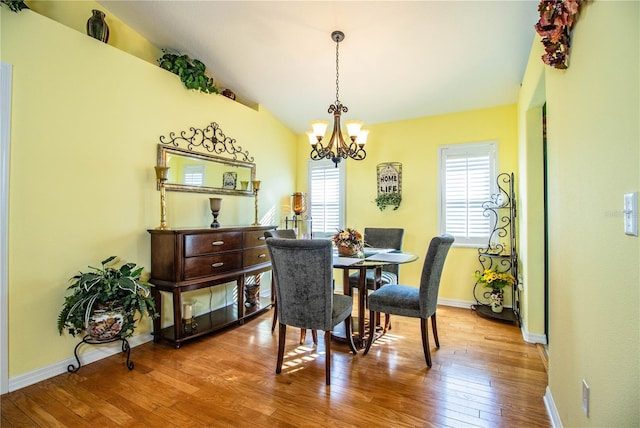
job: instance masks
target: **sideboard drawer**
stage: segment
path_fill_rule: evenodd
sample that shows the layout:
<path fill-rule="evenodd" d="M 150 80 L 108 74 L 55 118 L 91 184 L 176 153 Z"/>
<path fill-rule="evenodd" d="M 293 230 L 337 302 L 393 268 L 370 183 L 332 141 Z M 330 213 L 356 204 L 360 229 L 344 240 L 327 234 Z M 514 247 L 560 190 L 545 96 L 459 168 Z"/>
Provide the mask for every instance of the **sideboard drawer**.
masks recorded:
<path fill-rule="evenodd" d="M 242 232 L 211 232 L 213 233 L 195 234 L 188 234 L 184 236 L 184 256 L 189 257 L 226 251 L 242 249 Z"/>
<path fill-rule="evenodd" d="M 244 231 L 244 241 L 243 245 L 244 249 L 249 248 L 262 246 L 266 246 L 266 240 L 263 229 L 258 231 Z"/>
<path fill-rule="evenodd" d="M 242 268 L 242 252 L 233 252 L 233 253 L 185 258 L 184 267 L 184 278 L 185 280 L 213 275 L 220 274 L 234 270 L 238 270 Z"/>
<path fill-rule="evenodd" d="M 270 261 L 270 259 L 267 247 L 261 247 L 257 248 L 245 250 L 244 255 L 244 264 L 243 262 L 244 267 L 252 266 L 258 264 L 265 263 Z"/>

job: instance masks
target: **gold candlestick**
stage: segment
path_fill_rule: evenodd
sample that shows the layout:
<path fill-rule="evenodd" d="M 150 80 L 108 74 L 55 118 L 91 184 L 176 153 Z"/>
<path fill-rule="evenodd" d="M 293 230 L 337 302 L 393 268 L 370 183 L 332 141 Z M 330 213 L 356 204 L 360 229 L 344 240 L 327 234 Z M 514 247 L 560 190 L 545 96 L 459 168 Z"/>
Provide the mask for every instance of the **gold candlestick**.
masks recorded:
<path fill-rule="evenodd" d="M 260 224 L 258 220 L 258 193 L 260 186 L 260 181 L 258 180 L 252 180 L 252 186 L 254 194 L 255 202 L 254 204 L 255 208 L 255 220 L 252 226 L 259 226 Z"/>
<path fill-rule="evenodd" d="M 168 230 L 169 228 L 167 224 L 166 217 L 166 199 L 165 188 L 164 183 L 166 182 L 168 173 L 169 167 L 163 166 L 155 166 L 156 176 L 159 185 L 160 193 L 160 202 L 161 218 L 161 222 L 160 226 L 156 227 L 156 230 Z"/>

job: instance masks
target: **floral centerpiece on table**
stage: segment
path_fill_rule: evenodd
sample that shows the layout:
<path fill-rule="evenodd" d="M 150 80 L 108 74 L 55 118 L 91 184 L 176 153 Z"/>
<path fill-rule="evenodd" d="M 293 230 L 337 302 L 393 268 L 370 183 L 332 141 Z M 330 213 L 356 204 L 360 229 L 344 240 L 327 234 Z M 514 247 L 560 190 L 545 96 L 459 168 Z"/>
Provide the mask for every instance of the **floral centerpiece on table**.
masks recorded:
<path fill-rule="evenodd" d="M 353 255 L 363 251 L 364 243 L 362 234 L 353 228 L 346 228 L 346 230 L 339 229 L 332 239 L 340 255 Z"/>

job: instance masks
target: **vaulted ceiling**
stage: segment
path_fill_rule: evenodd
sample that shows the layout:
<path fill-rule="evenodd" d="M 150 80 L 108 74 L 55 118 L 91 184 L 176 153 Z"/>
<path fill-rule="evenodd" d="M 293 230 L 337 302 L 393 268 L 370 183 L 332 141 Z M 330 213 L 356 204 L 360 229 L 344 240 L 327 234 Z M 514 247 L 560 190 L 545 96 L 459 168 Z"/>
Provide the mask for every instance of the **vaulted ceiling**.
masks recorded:
<path fill-rule="evenodd" d="M 220 88 L 231 88 L 244 103 L 262 105 L 294 132 L 304 133 L 313 119 L 331 120 L 326 108 L 336 100 L 336 44 L 330 37 L 332 30 L 342 30 L 346 36 L 339 46 L 339 98 L 349 109 L 343 120 L 356 119 L 372 124 L 515 103 L 534 37 L 534 25 L 538 18 L 536 1 L 522 0 L 498 1 L 254 1 L 139 1 L 101 0 L 100 4 L 157 46 L 176 50 L 204 62 Z"/>

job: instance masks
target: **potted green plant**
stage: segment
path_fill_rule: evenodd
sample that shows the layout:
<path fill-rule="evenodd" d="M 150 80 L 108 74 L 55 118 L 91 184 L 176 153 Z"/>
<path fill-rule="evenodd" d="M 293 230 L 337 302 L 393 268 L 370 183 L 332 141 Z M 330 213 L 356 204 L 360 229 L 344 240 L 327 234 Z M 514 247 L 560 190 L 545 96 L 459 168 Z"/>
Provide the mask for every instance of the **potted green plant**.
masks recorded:
<path fill-rule="evenodd" d="M 214 83 L 214 79 L 206 74 L 206 65 L 197 59 L 192 59 L 188 56 L 165 52 L 163 56 L 157 60 L 160 67 L 173 73 L 179 76 L 184 85 L 188 89 L 198 90 L 205 93 L 217 93 L 219 92 Z"/>
<path fill-rule="evenodd" d="M 101 262 L 102 268 L 88 267 L 92 270 L 88 272 L 81 272 L 70 279 L 73 283 L 67 288 L 73 292 L 66 297 L 57 322 L 59 333 L 62 334 L 65 329 L 74 337 L 84 331 L 94 340 L 101 341 L 132 336 L 135 328 L 136 313 L 140 313 L 140 319 L 146 315 L 157 318 L 155 304 L 150 294 L 150 285 L 140 279 L 144 267 L 136 267 L 136 263 L 126 263 L 118 268 L 109 265 L 115 260 L 117 256 L 112 256 Z"/>
<path fill-rule="evenodd" d="M 489 299 L 492 311 L 499 314 L 503 310 L 504 294 L 503 289 L 508 286 L 512 286 L 515 282 L 514 276 L 508 272 L 499 272 L 493 269 L 485 269 L 482 273 L 478 271 L 474 274 L 478 282 L 491 290 L 486 297 L 490 298 Z"/>
<path fill-rule="evenodd" d="M 400 192 L 391 192 L 389 193 L 383 193 L 379 194 L 375 200 L 377 207 L 382 211 L 388 206 L 393 206 L 393 210 L 397 210 L 399 208 L 402 198 Z"/>

